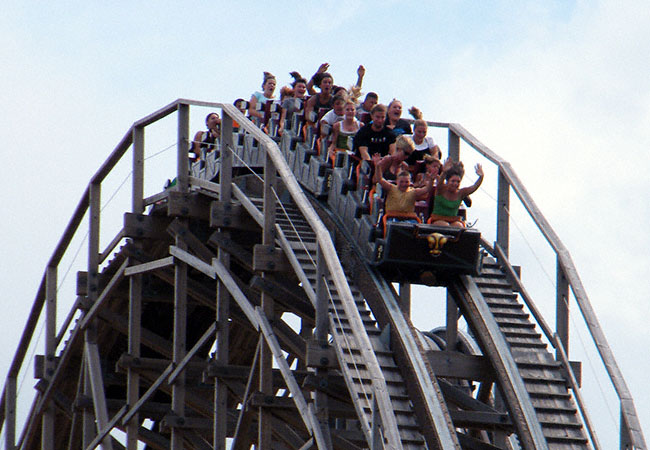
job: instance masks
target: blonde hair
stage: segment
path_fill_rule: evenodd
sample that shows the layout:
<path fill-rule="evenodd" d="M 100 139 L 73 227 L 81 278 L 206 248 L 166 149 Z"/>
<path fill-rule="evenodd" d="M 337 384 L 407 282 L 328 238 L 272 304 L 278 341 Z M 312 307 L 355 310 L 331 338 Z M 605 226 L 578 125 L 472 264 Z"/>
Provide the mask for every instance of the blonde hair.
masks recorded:
<path fill-rule="evenodd" d="M 403 135 L 399 135 L 396 140 L 395 145 L 396 150 L 402 150 L 406 153 L 410 153 L 415 150 L 415 145 L 412 139 L 409 137 Z M 411 150 L 409 151 L 406 150 Z"/>

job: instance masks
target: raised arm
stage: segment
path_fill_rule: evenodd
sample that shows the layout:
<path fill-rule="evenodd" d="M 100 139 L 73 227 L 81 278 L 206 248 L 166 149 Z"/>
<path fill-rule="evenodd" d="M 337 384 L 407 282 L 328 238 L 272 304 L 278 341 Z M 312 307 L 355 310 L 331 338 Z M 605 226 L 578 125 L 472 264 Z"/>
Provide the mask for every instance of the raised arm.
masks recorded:
<path fill-rule="evenodd" d="M 460 197 L 463 198 L 471 194 L 477 190 L 480 186 L 483 180 L 484 176 L 483 170 L 481 164 L 476 164 L 475 169 L 478 178 L 475 183 L 471 186 L 463 188 L 459 190 Z"/>
<path fill-rule="evenodd" d="M 311 95 L 312 95 L 316 94 L 316 90 L 314 88 L 314 78 L 319 74 L 327 72 L 327 71 L 329 67 L 329 63 L 322 63 L 314 74 L 308 82 L 307 85 L 307 92 Z"/>
<path fill-rule="evenodd" d="M 375 169 L 373 177 L 373 183 L 379 183 L 384 190 L 388 191 L 392 188 L 393 184 L 384 179 L 383 174 L 386 167 L 391 164 L 392 156 L 388 155 L 380 159 L 379 160 L 378 154 L 374 154 L 373 159 L 375 163 Z"/>
<path fill-rule="evenodd" d="M 363 79 L 365 75 L 365 69 L 363 65 L 359 65 L 357 72 L 358 77 L 357 79 L 356 86 L 359 88 L 363 87 L 362 86 Z"/>

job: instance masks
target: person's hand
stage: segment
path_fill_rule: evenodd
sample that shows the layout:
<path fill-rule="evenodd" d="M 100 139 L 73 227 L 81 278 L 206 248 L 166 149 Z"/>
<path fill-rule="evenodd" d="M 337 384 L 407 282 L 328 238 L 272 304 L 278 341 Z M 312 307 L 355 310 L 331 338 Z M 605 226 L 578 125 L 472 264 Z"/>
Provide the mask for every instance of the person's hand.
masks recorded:
<path fill-rule="evenodd" d="M 480 177 L 483 177 L 484 175 L 483 168 L 482 170 L 482 165 L 479 163 L 477 163 L 475 167 L 476 174 Z"/>
<path fill-rule="evenodd" d="M 444 163 L 442 168 L 443 172 L 448 170 L 452 167 L 454 162 L 453 161 L 451 158 L 447 158 Z"/>
<path fill-rule="evenodd" d="M 322 63 L 319 67 L 316 73 L 323 73 L 327 72 L 327 71 L 329 67 L 329 63 Z"/>
<path fill-rule="evenodd" d="M 363 78 L 365 75 L 365 69 L 363 65 L 359 65 L 358 70 L 357 68 L 357 73 L 360 78 Z"/>
<path fill-rule="evenodd" d="M 378 153 L 374 153 L 371 155 L 371 159 L 374 165 L 377 166 L 381 161 L 381 155 Z"/>

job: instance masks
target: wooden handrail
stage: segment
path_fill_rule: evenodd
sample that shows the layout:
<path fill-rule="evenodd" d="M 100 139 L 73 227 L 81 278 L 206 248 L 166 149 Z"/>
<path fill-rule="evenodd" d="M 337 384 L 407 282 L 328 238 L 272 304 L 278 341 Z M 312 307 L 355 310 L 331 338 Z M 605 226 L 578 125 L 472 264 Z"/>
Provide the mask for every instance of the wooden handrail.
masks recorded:
<path fill-rule="evenodd" d="M 141 129 L 179 110 L 180 106 L 193 106 L 219 108 L 226 114 L 238 121 L 240 127 L 255 138 L 273 162 L 288 191 L 316 234 L 333 281 L 340 294 L 352 298 L 328 231 L 323 225 L 293 176 L 275 142 L 252 123 L 233 105 L 185 99 L 178 99 L 133 123 L 113 151 L 92 177 L 67 225 L 48 262 L 46 269 L 58 267 L 89 208 L 90 187 L 100 185 L 133 144 L 134 128 Z M 569 253 L 526 189 L 509 163 L 501 158 L 460 125 L 455 123 L 427 122 L 429 126 L 447 128 L 486 158 L 495 164 L 557 256 L 558 264 L 566 277 L 601 358 L 621 403 L 621 415 L 632 445 L 639 448 L 645 448 L 645 443 L 631 395 L 603 332 Z M 45 276 L 44 274 L 17 350 L 12 361 L 0 402 L 0 431 L 5 422 L 6 386 L 9 381 L 16 378 L 21 368 L 45 302 Z M 178 151 L 182 151 L 183 146 L 179 144 Z"/>
<path fill-rule="evenodd" d="M 509 163 L 500 157 L 477 139 L 460 125 L 455 123 L 449 125 L 449 129 L 462 139 L 479 153 L 498 166 L 499 170 L 507 180 L 509 184 L 538 228 L 554 251 L 569 284 L 603 363 L 621 403 L 621 415 L 628 431 L 633 445 L 639 448 L 646 448 L 644 439 L 632 397 L 627 386 L 587 295 L 576 268 L 568 251 L 540 210 Z"/>

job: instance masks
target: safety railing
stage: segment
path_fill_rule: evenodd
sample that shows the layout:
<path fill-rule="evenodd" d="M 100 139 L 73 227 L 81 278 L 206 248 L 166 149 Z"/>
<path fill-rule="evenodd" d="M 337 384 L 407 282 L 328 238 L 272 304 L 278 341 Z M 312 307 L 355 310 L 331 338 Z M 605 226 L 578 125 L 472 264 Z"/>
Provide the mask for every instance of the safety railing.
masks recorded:
<path fill-rule="evenodd" d="M 103 181 L 131 149 L 132 163 L 131 212 L 141 214 L 149 203 L 156 201 L 157 197 L 144 198 L 144 135 L 146 127 L 174 113 L 178 115 L 176 191 L 187 192 L 191 189 L 187 154 L 189 138 L 189 106 L 221 108 L 230 127 L 224 125 L 224 130 L 231 129 L 233 118 L 259 141 L 286 188 L 317 235 L 321 252 L 335 286 L 341 295 L 352 298 L 328 231 L 322 224 L 288 168 L 274 142 L 246 120 L 233 105 L 178 99 L 132 125 L 110 155 L 91 179 L 67 225 L 48 262 L 15 354 L 8 371 L 0 402 L 0 430 L 4 430 L 6 450 L 13 450 L 16 446 L 16 412 L 18 376 L 25 363 L 27 352 L 34 339 L 35 330 L 45 309 L 45 354 L 43 372 L 48 387 L 39 393 L 32 407 L 31 415 L 18 444 L 42 416 L 46 425 L 43 432 L 54 426 L 53 412 L 45 409 L 61 376 L 58 372 L 56 354 L 61 348 L 62 336 L 70 331 L 72 311 L 58 332 L 56 328 L 57 284 L 59 266 L 74 237 L 79 231 L 85 215 L 89 216 L 88 245 L 87 302 L 77 302 L 74 308 L 90 305 L 98 298 L 98 278 L 100 266 L 122 239 L 119 233 L 104 250 L 100 249 L 99 233 L 101 220 L 100 200 Z M 569 319 L 568 314 L 569 289 L 573 294 L 620 401 L 621 411 L 621 448 L 646 448 L 643 435 L 631 395 L 595 314 L 570 255 L 521 182 L 511 166 L 458 124 L 430 123 L 431 126 L 448 128 L 449 150 L 451 158 L 459 159 L 461 140 L 498 167 L 498 184 L 496 222 L 496 247 L 507 256 L 509 251 L 510 191 L 514 192 L 556 255 L 557 282 L 556 291 L 557 330 L 549 339 L 552 343 L 561 342 L 564 348 L 557 351 L 568 354 Z M 231 198 L 229 183 L 224 184 L 222 178 L 221 187 L 226 189 L 225 198 Z M 84 322 L 93 319 L 85 315 Z M 79 339 L 80 333 L 72 337 Z"/>
<path fill-rule="evenodd" d="M 570 254 L 538 207 L 509 163 L 497 155 L 459 124 L 451 123 L 446 126 L 448 133 L 449 154 L 452 159 L 459 160 L 461 140 L 496 166 L 498 170 L 497 193 L 496 229 L 495 256 L 500 256 L 502 261 L 508 257 L 510 242 L 510 216 L 511 206 L 510 191 L 514 192 L 521 204 L 556 255 L 556 328 L 553 333 L 543 320 L 539 322 L 552 345 L 556 348 L 558 360 L 565 359 L 569 352 L 569 289 L 572 292 L 606 371 L 613 385 L 619 400 L 621 421 L 620 440 L 622 449 L 636 449 L 647 448 L 631 394 L 626 384 L 591 304 Z M 539 316 L 533 304 L 531 309 L 539 321 Z M 445 126 L 431 123 L 432 126 Z M 532 304 L 530 300 L 526 299 L 527 303 Z"/>

